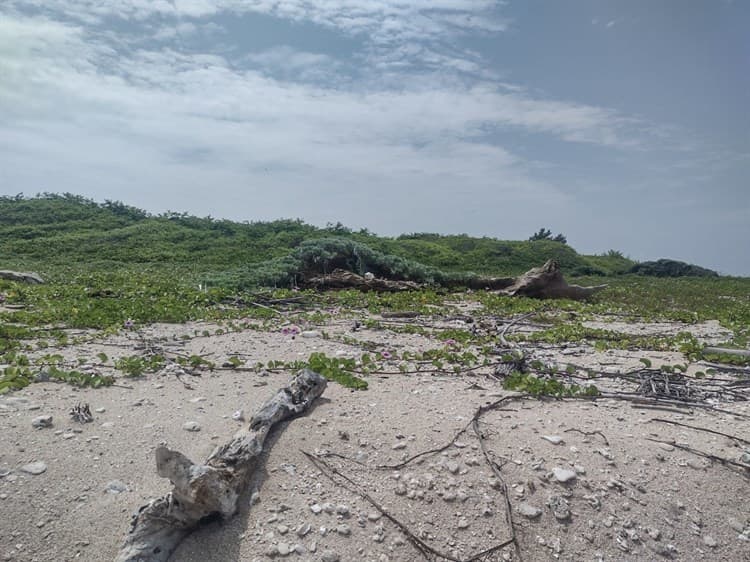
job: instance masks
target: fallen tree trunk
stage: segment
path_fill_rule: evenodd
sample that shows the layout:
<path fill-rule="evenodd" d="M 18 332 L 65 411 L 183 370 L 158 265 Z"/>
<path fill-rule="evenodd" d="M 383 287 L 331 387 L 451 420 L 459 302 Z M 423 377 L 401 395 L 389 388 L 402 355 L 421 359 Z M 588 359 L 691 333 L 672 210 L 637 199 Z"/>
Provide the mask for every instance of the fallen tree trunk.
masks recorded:
<path fill-rule="evenodd" d="M 712 347 L 704 347 L 703 353 L 706 354 L 729 355 L 750 358 L 750 350 L 746 350 L 730 348 L 716 347 Z"/>
<path fill-rule="evenodd" d="M 238 500 L 245 490 L 258 458 L 262 452 L 265 439 L 273 426 L 305 411 L 324 391 L 327 383 L 325 378 L 307 368 L 293 379 L 289 386 L 281 389 L 261 407 L 251 420 L 248 428 L 238 431 L 231 441 L 215 449 L 204 464 L 195 464 L 180 452 L 161 446 L 156 449 L 156 463 L 159 476 L 169 478 L 174 486 L 171 492 L 142 506 L 133 517 L 131 528 L 117 557 L 116 562 L 165 562 L 182 539 L 191 532 L 206 518 L 217 516 L 227 519 L 236 513 Z"/>
<path fill-rule="evenodd" d="M 313 277 L 305 280 L 300 284 L 305 288 L 312 288 L 320 290 L 329 289 L 346 289 L 353 288 L 365 292 L 371 291 L 384 292 L 396 292 L 408 290 L 417 290 L 423 288 L 422 284 L 409 281 L 402 281 L 371 277 L 364 277 L 351 272 L 340 269 L 336 269 L 331 274 Z"/>
<path fill-rule="evenodd" d="M 19 272 L 7 270 L 0 270 L 0 278 L 9 280 L 13 281 L 29 283 L 34 284 L 43 284 L 44 280 L 37 273 L 29 272 Z"/>
<path fill-rule="evenodd" d="M 576 300 L 585 300 L 608 285 L 584 287 L 577 285 L 570 285 L 564 280 L 559 263 L 555 260 L 548 260 L 543 266 L 531 269 L 515 280 L 514 284 L 500 292 L 510 296 L 523 296 L 535 298 L 566 298 Z"/>
<path fill-rule="evenodd" d="M 532 269 L 517 278 L 487 277 L 478 277 L 445 282 L 447 288 L 466 288 L 484 290 L 494 290 L 510 296 L 522 296 L 536 298 L 566 298 L 583 301 L 608 285 L 588 287 L 569 285 L 564 279 L 557 260 L 549 260 L 541 267 Z M 346 270 L 336 269 L 332 273 L 307 279 L 300 284 L 305 288 L 314 288 L 319 290 L 334 289 L 357 289 L 364 292 L 372 291 L 381 292 L 394 292 L 423 289 L 428 285 L 409 281 L 395 280 L 373 277 L 369 275 L 361 276 Z"/>

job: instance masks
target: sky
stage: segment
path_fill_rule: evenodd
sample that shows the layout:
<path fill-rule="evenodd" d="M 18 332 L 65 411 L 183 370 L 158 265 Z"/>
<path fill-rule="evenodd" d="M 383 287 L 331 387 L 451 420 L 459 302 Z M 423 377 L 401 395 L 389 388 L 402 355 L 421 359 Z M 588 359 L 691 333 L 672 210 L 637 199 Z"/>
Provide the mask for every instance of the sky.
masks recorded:
<path fill-rule="evenodd" d="M 742 0 L 208 0 L 3 0 L 0 4 L 0 195 L 70 192 L 100 201 L 116 200 L 157 213 L 168 210 L 242 221 L 300 218 L 312 224 L 338 223 L 388 236 L 416 232 L 463 233 L 507 239 L 525 239 L 542 227 L 562 233 L 580 253 L 602 253 L 614 248 L 639 261 L 667 257 L 695 263 L 728 274 L 750 276 L 750 4 Z"/>

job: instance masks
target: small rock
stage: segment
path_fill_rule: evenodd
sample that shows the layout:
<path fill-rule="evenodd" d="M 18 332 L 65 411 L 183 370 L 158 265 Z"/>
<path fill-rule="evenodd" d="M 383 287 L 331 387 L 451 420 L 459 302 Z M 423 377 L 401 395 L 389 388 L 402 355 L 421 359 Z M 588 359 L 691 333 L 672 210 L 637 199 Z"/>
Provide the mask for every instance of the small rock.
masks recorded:
<path fill-rule="evenodd" d="M 346 517 L 349 516 L 350 512 L 349 507 L 344 504 L 340 504 L 336 506 L 335 510 L 336 514 Z"/>
<path fill-rule="evenodd" d="M 290 554 L 293 550 L 291 546 L 288 544 L 283 542 L 278 544 L 276 547 L 278 554 L 282 556 L 286 556 Z"/>
<path fill-rule="evenodd" d="M 53 416 L 51 415 L 40 415 L 42 416 L 35 417 L 32 421 L 32 426 L 39 429 L 43 428 L 47 428 L 52 426 Z"/>
<path fill-rule="evenodd" d="M 106 412 L 106 409 L 102 407 L 95 409 L 95 413 L 102 413 Z"/>
<path fill-rule="evenodd" d="M 321 337 L 321 332 L 320 332 L 316 330 L 307 330 L 309 331 L 305 331 L 301 332 L 300 336 L 304 338 L 317 338 Z"/>
<path fill-rule="evenodd" d="M 36 461 L 25 465 L 20 468 L 21 471 L 30 474 L 34 475 L 38 475 L 43 473 L 47 470 L 47 466 L 44 462 L 40 461 Z"/>
<path fill-rule="evenodd" d="M 322 552 L 321 559 L 322 562 L 340 562 L 340 556 L 336 553 L 332 551 L 327 550 Z"/>
<path fill-rule="evenodd" d="M 284 535 L 288 533 L 289 529 L 289 527 L 285 525 L 282 524 L 277 526 L 277 530 L 280 535 Z"/>
<path fill-rule="evenodd" d="M 556 519 L 563 521 L 569 519 L 571 515 L 568 502 L 566 499 L 560 496 L 550 496 L 547 503 Z"/>
<path fill-rule="evenodd" d="M 559 482 L 564 483 L 575 479 L 577 475 L 574 470 L 564 469 L 559 467 L 555 467 L 552 471 L 554 478 Z"/>
<path fill-rule="evenodd" d="M 453 461 L 449 461 L 446 465 L 447 468 L 449 472 L 453 474 L 457 474 L 459 470 L 459 465 L 457 462 Z"/>
<path fill-rule="evenodd" d="M 661 535 L 661 532 L 657 529 L 653 527 L 646 527 L 645 530 L 649 537 L 654 540 L 659 540 Z"/>
<path fill-rule="evenodd" d="M 718 546 L 718 543 L 715 538 L 714 538 L 710 535 L 703 535 L 702 539 L 704 544 L 709 547 L 714 548 Z"/>
<path fill-rule="evenodd" d="M 349 536 L 351 533 L 351 529 L 349 525 L 343 524 L 336 527 L 336 529 L 337 533 L 343 536 Z"/>
<path fill-rule="evenodd" d="M 301 538 L 307 535 L 311 530 L 311 526 L 309 523 L 305 523 L 303 524 L 302 524 L 297 528 L 296 533 Z"/>
<path fill-rule="evenodd" d="M 393 450 L 398 450 L 405 449 L 406 447 L 406 443 L 404 442 L 401 442 L 394 444 L 392 447 Z"/>
<path fill-rule="evenodd" d="M 105 488 L 105 492 L 112 494 L 117 494 L 128 491 L 128 488 L 126 484 L 118 480 L 115 480 L 108 482 Z"/>
<path fill-rule="evenodd" d="M 469 527 L 469 523 L 467 519 L 465 518 L 460 518 L 457 525 L 458 529 L 466 529 Z"/>
<path fill-rule="evenodd" d="M 745 526 L 738 520 L 734 518 L 730 517 L 728 520 L 728 525 L 735 531 L 739 533 L 743 532 Z"/>
<path fill-rule="evenodd" d="M 321 513 L 322 511 L 322 507 L 318 504 L 316 503 L 312 505 L 311 504 L 310 508 L 313 513 L 316 514 L 316 515 Z"/>
<path fill-rule="evenodd" d="M 204 397 L 196 397 L 189 400 L 189 402 L 193 403 L 197 403 L 201 402 L 206 401 L 206 398 Z"/>
<path fill-rule="evenodd" d="M 383 515 L 379 512 L 369 512 L 367 515 L 367 519 L 370 521 L 378 521 L 382 516 Z"/>
<path fill-rule="evenodd" d="M 240 422 L 245 420 L 244 413 L 245 412 L 241 409 L 236 411 L 231 416 L 234 421 L 240 421 Z"/>
<path fill-rule="evenodd" d="M 542 510 L 526 502 L 523 502 L 518 505 L 517 510 L 521 515 L 525 517 L 530 519 L 534 519 L 538 517 L 542 514 Z"/>
<path fill-rule="evenodd" d="M 182 428 L 186 431 L 193 432 L 197 432 L 201 430 L 201 428 L 200 424 L 194 421 L 188 421 L 183 424 Z"/>
<path fill-rule="evenodd" d="M 564 441 L 560 436 L 554 435 L 545 435 L 541 438 L 555 445 L 558 445 L 564 443 Z"/>

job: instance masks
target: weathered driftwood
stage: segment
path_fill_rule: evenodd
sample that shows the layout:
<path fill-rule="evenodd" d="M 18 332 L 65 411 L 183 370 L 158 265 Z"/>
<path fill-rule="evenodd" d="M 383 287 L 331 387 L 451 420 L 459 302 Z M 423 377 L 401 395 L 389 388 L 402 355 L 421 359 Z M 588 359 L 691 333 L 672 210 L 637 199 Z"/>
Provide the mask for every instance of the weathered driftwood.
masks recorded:
<path fill-rule="evenodd" d="M 703 348 L 703 353 L 706 354 L 729 355 L 750 358 L 750 350 L 746 350 L 730 348 L 714 347 L 709 347 Z"/>
<path fill-rule="evenodd" d="M 44 280 L 37 273 L 29 272 L 19 272 L 7 270 L 0 270 L 0 278 L 9 280 L 34 284 L 43 284 Z"/>
<path fill-rule="evenodd" d="M 171 492 L 142 506 L 133 517 L 131 528 L 117 557 L 117 562 L 165 562 L 182 539 L 207 518 L 218 516 L 228 518 L 236 514 L 238 500 L 244 491 L 261 453 L 265 439 L 274 425 L 303 412 L 322 394 L 326 387 L 326 378 L 306 368 L 293 379 L 289 386 L 281 389 L 253 416 L 247 429 L 240 430 L 229 442 L 215 449 L 204 464 L 195 464 L 181 453 L 163 446 L 156 449 L 157 472 L 162 477 L 169 478 L 174 486 Z"/>
<path fill-rule="evenodd" d="M 555 260 L 549 260 L 541 267 L 532 269 L 516 279 L 514 283 L 502 292 L 510 296 L 523 296 L 537 298 L 566 298 L 576 300 L 584 300 L 607 286 L 603 285 L 584 287 L 576 285 L 570 285 L 564 280 L 559 263 Z"/>
<path fill-rule="evenodd" d="M 320 290 L 329 289 L 342 289 L 353 288 L 365 292 L 371 291 L 384 292 L 396 292 L 408 290 L 417 290 L 423 287 L 421 284 L 408 281 L 400 281 L 374 277 L 364 277 L 351 272 L 340 269 L 336 269 L 331 274 L 313 277 L 305 280 L 300 284 L 306 288 L 312 288 Z"/>
<path fill-rule="evenodd" d="M 557 261 L 550 260 L 541 267 L 532 269 L 517 278 L 479 277 L 458 281 L 447 282 L 447 286 L 452 288 L 463 287 L 477 289 L 495 290 L 511 296 L 523 296 L 537 298 L 567 298 L 577 300 L 584 300 L 608 285 L 588 287 L 568 284 L 564 279 Z M 362 291 L 393 292 L 422 289 L 425 285 L 409 281 L 392 280 L 369 276 L 362 276 L 337 268 L 330 274 L 308 278 L 301 284 L 307 288 L 314 288 L 320 290 L 354 288 Z"/>

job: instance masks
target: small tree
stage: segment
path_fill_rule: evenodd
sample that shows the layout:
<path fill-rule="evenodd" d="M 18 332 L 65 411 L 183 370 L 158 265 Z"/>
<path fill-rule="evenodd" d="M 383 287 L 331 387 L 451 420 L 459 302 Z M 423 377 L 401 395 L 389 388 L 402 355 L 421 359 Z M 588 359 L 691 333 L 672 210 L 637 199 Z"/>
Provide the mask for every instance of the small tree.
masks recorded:
<path fill-rule="evenodd" d="M 548 240 L 559 242 L 563 244 L 567 244 L 567 239 L 564 235 L 560 233 L 553 237 L 551 230 L 544 228 L 540 228 L 540 230 L 534 234 L 529 238 L 529 241 Z"/>

